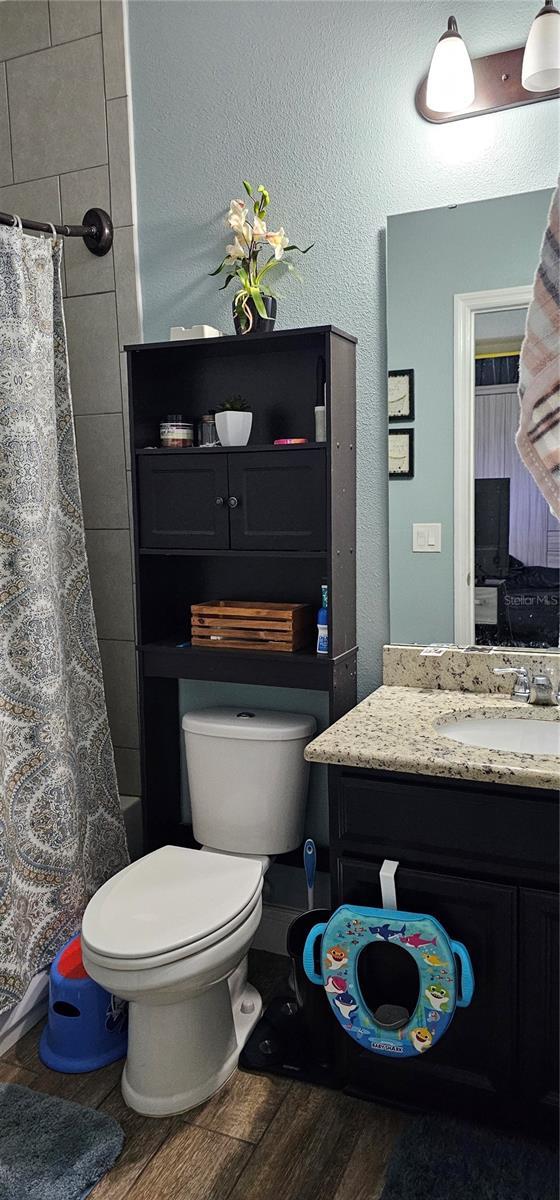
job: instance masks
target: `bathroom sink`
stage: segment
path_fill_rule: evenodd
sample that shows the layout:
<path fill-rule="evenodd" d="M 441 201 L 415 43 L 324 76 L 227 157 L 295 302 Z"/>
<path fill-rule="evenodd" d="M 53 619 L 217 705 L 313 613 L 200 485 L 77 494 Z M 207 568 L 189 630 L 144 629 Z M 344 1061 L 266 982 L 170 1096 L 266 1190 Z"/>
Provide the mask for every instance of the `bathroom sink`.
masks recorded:
<path fill-rule="evenodd" d="M 467 745 L 501 751 L 512 751 L 525 754 L 546 755 L 557 755 L 560 750 L 560 722 L 535 718 L 497 717 L 493 718 L 481 716 L 442 723 L 437 728 L 446 737 Z"/>

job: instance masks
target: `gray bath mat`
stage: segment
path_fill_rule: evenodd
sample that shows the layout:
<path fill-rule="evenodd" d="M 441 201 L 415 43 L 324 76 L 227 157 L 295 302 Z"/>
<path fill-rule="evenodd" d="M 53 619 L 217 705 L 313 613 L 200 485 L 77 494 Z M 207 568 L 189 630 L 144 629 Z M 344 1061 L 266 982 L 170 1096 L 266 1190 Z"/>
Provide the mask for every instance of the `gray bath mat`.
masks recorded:
<path fill-rule="evenodd" d="M 12 1084 L 1 1084 L 0 1089 L 0 1200 L 81 1200 L 112 1166 L 122 1149 L 124 1134 L 119 1124 L 111 1117 L 80 1105 Z"/>
<path fill-rule="evenodd" d="M 553 1151 L 542 1145 L 495 1131 L 444 1118 L 428 1117 L 414 1117 L 404 1128 L 398 1140 L 391 1159 L 381 1200 L 558 1200 L 558 1160 Z"/>

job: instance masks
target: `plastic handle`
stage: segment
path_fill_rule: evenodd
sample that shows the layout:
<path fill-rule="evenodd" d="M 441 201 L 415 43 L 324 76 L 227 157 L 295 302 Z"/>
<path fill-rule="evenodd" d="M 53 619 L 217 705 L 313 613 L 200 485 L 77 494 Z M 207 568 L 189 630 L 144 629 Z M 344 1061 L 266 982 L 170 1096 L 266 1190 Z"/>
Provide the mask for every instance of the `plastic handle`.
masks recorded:
<path fill-rule="evenodd" d="M 456 1003 L 459 1008 L 467 1007 L 471 1002 L 474 991 L 474 975 L 471 960 L 466 948 L 462 943 L 451 940 L 451 946 L 454 954 L 459 958 L 461 966 L 461 981 Z"/>
<path fill-rule="evenodd" d="M 313 839 L 307 839 L 304 845 L 304 865 L 308 890 L 312 890 L 314 886 L 316 867 L 316 848 Z"/>
<path fill-rule="evenodd" d="M 308 979 L 314 984 L 323 985 L 323 975 L 316 972 L 314 962 L 314 954 L 316 941 L 321 937 L 327 927 L 327 923 L 323 922 L 312 927 L 306 939 L 303 952 L 303 966 Z"/>

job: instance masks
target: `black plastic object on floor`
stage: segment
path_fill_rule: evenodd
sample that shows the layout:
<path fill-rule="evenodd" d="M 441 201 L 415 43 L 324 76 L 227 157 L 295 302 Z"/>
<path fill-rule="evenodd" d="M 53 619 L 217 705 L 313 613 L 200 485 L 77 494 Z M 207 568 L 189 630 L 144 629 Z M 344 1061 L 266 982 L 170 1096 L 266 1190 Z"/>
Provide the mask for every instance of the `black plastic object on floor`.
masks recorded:
<path fill-rule="evenodd" d="M 558 1156 L 546 1146 L 494 1130 L 432 1115 L 415 1117 L 408 1121 L 399 1137 L 390 1160 L 381 1200 L 447 1200 L 533 1200 L 557 1200 Z"/>
<path fill-rule="evenodd" d="M 338 1025 L 331 1012 L 324 990 L 310 983 L 303 968 L 303 950 L 307 936 L 313 925 L 329 920 L 331 910 L 315 909 L 297 918 L 290 926 L 287 939 L 287 948 L 293 963 L 295 995 L 284 995 L 272 1000 L 242 1051 L 239 1064 L 243 1070 L 280 1075 L 337 1088 L 341 1086 L 336 1071 L 335 1043 L 339 1036 Z"/>

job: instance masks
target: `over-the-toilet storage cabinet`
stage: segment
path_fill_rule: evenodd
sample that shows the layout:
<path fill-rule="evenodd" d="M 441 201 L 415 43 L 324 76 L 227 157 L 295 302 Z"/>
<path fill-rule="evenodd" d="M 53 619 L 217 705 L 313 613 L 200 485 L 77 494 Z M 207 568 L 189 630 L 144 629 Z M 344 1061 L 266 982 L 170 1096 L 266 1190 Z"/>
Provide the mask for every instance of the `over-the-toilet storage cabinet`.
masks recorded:
<path fill-rule="evenodd" d="M 178 682 L 182 678 L 312 690 L 327 693 L 329 720 L 334 721 L 356 703 L 355 534 L 355 339 L 329 325 L 261 334 L 127 346 L 131 445 L 142 781 L 146 850 L 168 843 L 193 845 L 191 829 L 181 818 L 180 732 Z M 246 599 L 299 602 L 320 608 L 322 581 L 329 586 L 329 654 L 318 656 L 313 645 L 295 654 L 198 648 L 190 645 L 189 616 L 191 603 L 220 599 Z M 247 447 L 160 449 L 159 424 L 168 414 L 177 413 L 194 420 L 240 393 L 253 411 L 252 435 Z M 326 403 L 327 443 L 315 443 L 315 406 Z M 309 439 L 304 446 L 273 446 L 275 438 L 298 437 Z"/>

